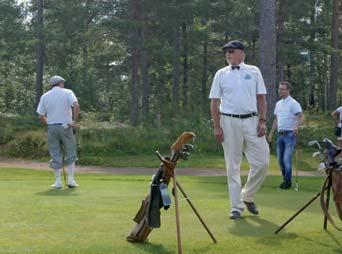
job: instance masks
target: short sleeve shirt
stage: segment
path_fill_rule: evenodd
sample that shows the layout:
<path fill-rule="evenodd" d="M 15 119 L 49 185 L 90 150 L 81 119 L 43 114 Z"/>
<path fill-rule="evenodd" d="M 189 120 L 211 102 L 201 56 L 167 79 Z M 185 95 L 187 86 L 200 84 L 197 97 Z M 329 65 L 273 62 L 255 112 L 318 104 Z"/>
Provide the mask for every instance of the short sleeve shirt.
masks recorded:
<path fill-rule="evenodd" d="M 294 99 L 290 96 L 287 97 L 278 101 L 275 106 L 274 113 L 277 117 L 278 131 L 290 130 L 294 130 L 294 129 L 298 123 L 298 114 L 302 113 L 302 109 L 299 103 Z"/>
<path fill-rule="evenodd" d="M 212 85 L 209 96 L 210 99 L 220 99 L 220 110 L 222 113 L 235 114 L 248 114 L 254 112 L 258 112 L 256 94 L 267 94 L 266 89 L 262 75 L 258 67 L 241 63 L 239 71 L 238 69 L 233 70 L 230 65 L 221 69 L 216 72 Z"/>
<path fill-rule="evenodd" d="M 77 102 L 77 99 L 75 95 L 72 90 L 67 89 L 56 86 L 49 91 L 42 95 L 36 111 L 39 115 L 43 115 L 47 117 L 47 124 L 54 124 L 58 123 L 65 124 L 72 122 L 72 107 L 75 102 Z"/>
<path fill-rule="evenodd" d="M 336 111 L 337 112 L 339 113 L 339 121 L 338 126 L 341 127 L 342 127 L 342 106 L 341 106 L 337 108 Z"/>

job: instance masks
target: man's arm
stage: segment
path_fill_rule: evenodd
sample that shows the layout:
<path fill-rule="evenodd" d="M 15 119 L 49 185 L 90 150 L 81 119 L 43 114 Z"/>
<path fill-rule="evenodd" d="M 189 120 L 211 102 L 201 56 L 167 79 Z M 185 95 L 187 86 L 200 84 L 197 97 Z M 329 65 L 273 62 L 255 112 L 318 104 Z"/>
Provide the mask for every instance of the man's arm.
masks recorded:
<path fill-rule="evenodd" d="M 223 133 L 223 131 L 220 125 L 220 112 L 219 107 L 220 103 L 220 99 L 214 98 L 215 99 L 211 99 L 210 107 L 213 124 L 214 132 L 215 137 L 218 142 L 223 142 L 224 138 Z"/>
<path fill-rule="evenodd" d="M 267 139 L 269 143 L 271 143 L 274 133 L 277 128 L 277 118 L 276 116 L 273 122 L 272 128 L 270 132 L 270 134 L 269 134 Z"/>
<path fill-rule="evenodd" d="M 80 107 L 77 101 L 76 100 L 73 104 L 72 109 L 73 116 L 73 120 L 72 123 L 68 123 L 70 124 L 68 125 L 74 129 L 76 129 L 78 127 L 76 123 L 79 119 L 80 113 Z"/>
<path fill-rule="evenodd" d="M 73 108 L 73 121 L 76 122 L 79 120 L 80 112 L 80 107 L 77 101 L 75 103 L 74 101 Z"/>
<path fill-rule="evenodd" d="M 257 102 L 259 118 L 259 121 L 257 129 L 258 129 L 258 137 L 261 137 L 265 135 L 266 133 L 266 113 L 267 109 L 266 96 L 265 94 L 257 94 Z"/>
<path fill-rule="evenodd" d="M 44 115 L 38 115 L 38 117 L 42 123 L 47 125 L 47 117 Z"/>
<path fill-rule="evenodd" d="M 339 112 L 335 110 L 336 111 L 331 112 L 331 115 L 337 125 L 339 121 Z"/>
<path fill-rule="evenodd" d="M 305 117 L 303 113 L 301 112 L 297 114 L 296 113 L 297 119 L 297 124 L 294 129 L 294 132 L 297 136 L 298 132 L 298 129 L 300 125 L 302 125 L 305 119 Z"/>

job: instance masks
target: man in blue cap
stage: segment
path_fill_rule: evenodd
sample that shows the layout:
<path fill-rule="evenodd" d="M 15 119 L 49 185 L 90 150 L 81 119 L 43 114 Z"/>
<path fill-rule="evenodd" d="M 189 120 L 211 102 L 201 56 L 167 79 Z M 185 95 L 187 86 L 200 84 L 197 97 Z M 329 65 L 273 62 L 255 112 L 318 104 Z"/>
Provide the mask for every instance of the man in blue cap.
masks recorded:
<path fill-rule="evenodd" d="M 244 64 L 245 52 L 245 48 L 242 42 L 235 40 L 229 42 L 223 46 L 226 61 L 229 65 L 217 71 L 213 81 L 209 97 L 211 101 L 210 107 L 214 130 L 214 135 L 217 141 L 222 143 L 226 165 L 228 184 L 231 206 L 231 210 L 230 219 L 237 219 L 241 217 L 243 212 L 246 207 L 249 212 L 255 215 L 260 214 L 254 202 L 254 196 L 260 187 L 267 174 L 269 162 L 269 148 L 265 137 L 266 129 L 266 89 L 262 75 L 258 67 L 250 65 Z M 243 153 L 250 164 L 250 169 L 246 183 L 241 190 L 240 167 Z"/>
<path fill-rule="evenodd" d="M 72 90 L 64 88 L 65 79 L 57 75 L 50 78 L 51 90 L 42 95 L 36 112 L 37 112 L 41 121 L 48 126 L 48 145 L 50 156 L 51 156 L 50 167 L 54 169 L 55 175 L 55 183 L 50 187 L 57 189 L 62 187 L 61 180 L 61 170 L 63 166 L 63 159 L 65 154 L 65 162 L 67 166 L 68 176 L 67 186 L 70 188 L 79 187 L 74 178 L 75 162 L 77 160 L 76 151 L 76 142 L 73 130 L 76 126 L 76 122 L 79 118 L 80 108 L 77 99 Z M 64 156 L 62 153 L 64 149 Z"/>

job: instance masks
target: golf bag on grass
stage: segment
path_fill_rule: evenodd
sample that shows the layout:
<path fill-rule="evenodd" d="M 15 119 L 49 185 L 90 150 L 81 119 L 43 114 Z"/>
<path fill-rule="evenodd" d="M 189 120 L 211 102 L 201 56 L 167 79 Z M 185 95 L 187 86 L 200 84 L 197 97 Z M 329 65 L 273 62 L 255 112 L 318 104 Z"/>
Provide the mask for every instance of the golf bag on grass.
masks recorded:
<path fill-rule="evenodd" d="M 127 241 L 134 242 L 145 242 L 153 228 L 160 228 L 160 209 L 163 207 L 166 211 L 170 206 L 170 198 L 168 197 L 165 189 L 168 185 L 172 176 L 173 176 L 175 167 L 179 159 L 187 159 L 193 146 L 186 143 L 195 136 L 192 132 L 184 132 L 171 147 L 172 152 L 171 157 L 161 157 L 158 152 L 156 152 L 161 162 L 160 166 L 156 174 L 153 176 L 150 188 L 150 192 L 142 201 L 141 206 L 133 220 L 136 224 L 126 239 Z"/>
<path fill-rule="evenodd" d="M 333 194 L 333 200 L 334 200 L 338 216 L 342 221 L 342 162 L 336 160 L 336 156 L 341 153 L 341 149 L 333 144 L 330 140 L 325 138 L 323 142 L 326 148 L 324 152 L 325 164 L 327 176 L 322 187 L 320 198 L 322 210 L 328 221 L 338 230 L 342 231 L 342 229 L 337 226 L 332 218 L 329 213 L 328 209 L 329 205 L 329 201 L 326 197 L 326 192 L 329 192 L 331 187 Z"/>

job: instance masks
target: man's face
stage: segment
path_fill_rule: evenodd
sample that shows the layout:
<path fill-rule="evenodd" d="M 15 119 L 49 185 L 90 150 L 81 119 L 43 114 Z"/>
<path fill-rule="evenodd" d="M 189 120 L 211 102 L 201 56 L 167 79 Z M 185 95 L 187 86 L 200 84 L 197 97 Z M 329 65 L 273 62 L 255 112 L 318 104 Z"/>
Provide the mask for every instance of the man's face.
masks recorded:
<path fill-rule="evenodd" d="M 230 48 L 225 50 L 225 56 L 228 63 L 232 65 L 239 65 L 243 60 L 243 51 L 239 49 L 230 49 Z"/>
<path fill-rule="evenodd" d="M 284 85 L 280 84 L 278 90 L 279 96 L 282 98 L 287 98 L 285 97 L 289 96 L 290 92 L 290 88 L 289 90 L 286 85 Z"/>

